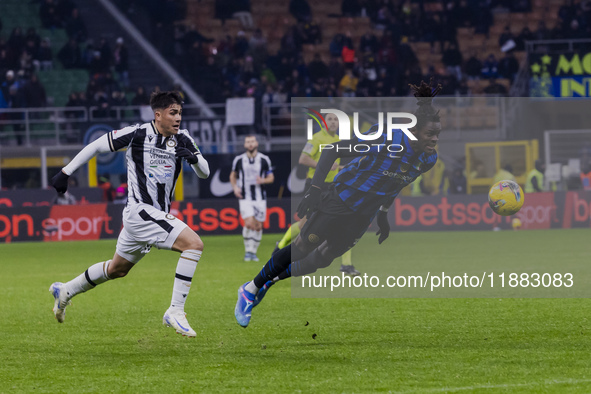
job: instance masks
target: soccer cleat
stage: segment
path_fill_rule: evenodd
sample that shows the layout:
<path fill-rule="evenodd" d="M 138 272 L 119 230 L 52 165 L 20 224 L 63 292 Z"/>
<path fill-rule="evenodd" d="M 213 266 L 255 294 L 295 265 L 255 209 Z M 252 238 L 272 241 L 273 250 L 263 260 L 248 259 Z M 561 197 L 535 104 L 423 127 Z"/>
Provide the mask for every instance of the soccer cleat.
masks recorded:
<path fill-rule="evenodd" d="M 50 286 L 49 291 L 53 296 L 55 300 L 53 310 L 55 317 L 59 323 L 63 323 L 65 319 L 66 306 L 71 305 L 70 297 L 68 297 L 68 294 L 63 283 L 59 282 L 55 282 Z"/>
<path fill-rule="evenodd" d="M 255 295 L 250 293 L 245 290 L 245 286 L 250 282 L 246 282 L 245 284 L 239 287 L 238 292 L 238 298 L 235 309 L 235 316 L 237 321 L 239 325 L 243 327 L 247 327 L 250 321 L 251 317 L 251 313 L 253 305 L 255 299 Z"/>
<path fill-rule="evenodd" d="M 190 326 L 186 318 L 186 313 L 181 309 L 169 308 L 165 313 L 163 317 L 163 324 L 169 327 L 173 327 L 176 331 L 178 333 L 188 337 L 195 337 L 196 333 Z"/>
<path fill-rule="evenodd" d="M 253 308 L 259 304 L 262 300 L 266 294 L 266 293 L 269 289 L 274 283 L 273 281 L 267 281 L 263 286 L 258 292 L 255 297 L 255 299 L 253 303 Z"/>
<path fill-rule="evenodd" d="M 346 275 L 355 276 L 359 276 L 360 274 L 361 273 L 357 270 L 355 268 L 353 265 L 341 265 L 340 272 L 342 272 L 346 274 Z"/>
<path fill-rule="evenodd" d="M 250 252 L 246 252 L 244 258 L 244 260 L 245 262 L 252 261 L 252 254 Z"/>
<path fill-rule="evenodd" d="M 251 261 L 258 262 L 259 262 L 259 259 L 255 253 L 251 253 Z"/>

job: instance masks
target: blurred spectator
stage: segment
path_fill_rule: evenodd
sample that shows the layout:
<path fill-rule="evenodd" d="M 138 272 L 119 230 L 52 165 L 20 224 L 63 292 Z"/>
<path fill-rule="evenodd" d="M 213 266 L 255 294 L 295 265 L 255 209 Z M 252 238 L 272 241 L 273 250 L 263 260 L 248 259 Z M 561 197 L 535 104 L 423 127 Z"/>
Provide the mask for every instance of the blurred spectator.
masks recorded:
<path fill-rule="evenodd" d="M 481 61 L 476 57 L 476 53 L 474 52 L 470 58 L 468 60 L 465 65 L 465 72 L 469 79 L 479 79 L 481 75 L 483 66 Z"/>
<path fill-rule="evenodd" d="M 493 178 L 493 184 L 503 180 L 509 180 L 514 181 L 516 180 L 514 175 L 513 174 L 513 168 L 511 164 L 506 164 L 503 168 L 499 169 Z"/>
<path fill-rule="evenodd" d="M 239 58 L 243 58 L 246 54 L 249 49 L 249 43 L 246 37 L 246 36 L 245 32 L 241 30 L 242 31 L 238 31 L 234 44 L 234 48 L 233 49 L 235 57 Z"/>
<path fill-rule="evenodd" d="M 496 82 L 496 79 L 492 78 L 491 78 L 488 86 L 484 88 L 483 92 L 487 94 L 506 95 L 508 94 L 507 90 L 504 85 L 500 84 Z"/>
<path fill-rule="evenodd" d="M 534 39 L 539 40 L 546 40 L 551 38 L 551 33 L 549 29 L 546 26 L 545 22 L 543 20 L 538 23 L 538 28 L 534 34 Z"/>
<path fill-rule="evenodd" d="M 46 71 L 53 69 L 53 56 L 51 47 L 50 42 L 48 38 L 44 38 L 41 42 L 37 55 L 35 59 L 38 65 L 35 67 L 39 70 Z"/>
<path fill-rule="evenodd" d="M 516 41 L 516 46 L 515 50 L 520 51 L 526 50 L 525 49 L 525 42 L 527 41 L 531 41 L 535 39 L 534 35 L 526 25 L 522 30 Z"/>
<path fill-rule="evenodd" d="M 311 10 L 310 6 L 306 0 L 290 0 L 289 7 L 289 12 L 295 17 L 298 22 L 306 22 L 311 20 Z"/>
<path fill-rule="evenodd" d="M 71 14 L 69 18 L 66 22 L 65 27 L 66 32 L 69 38 L 73 38 L 75 40 L 79 43 L 86 41 L 87 37 L 87 28 L 85 23 L 79 13 L 79 9 L 75 8 L 71 10 Z"/>
<path fill-rule="evenodd" d="M 317 82 L 324 79 L 328 78 L 329 74 L 329 68 L 322 60 L 319 53 L 314 54 L 314 60 L 309 64 L 308 69 L 309 75 L 312 82 Z"/>
<path fill-rule="evenodd" d="M 66 107 L 76 107 L 80 106 L 80 101 L 79 103 L 78 94 L 75 92 L 71 92 L 68 99 L 67 104 L 66 102 Z M 65 111 L 64 113 L 67 118 L 73 118 L 83 116 L 83 114 L 78 112 L 79 111 Z"/>
<path fill-rule="evenodd" d="M 5 96 L 7 104 L 7 108 L 11 109 L 22 108 L 26 107 L 26 103 L 22 89 L 21 90 L 15 82 L 9 88 L 8 96 Z M 6 114 L 7 120 L 14 120 L 15 122 L 13 125 L 13 130 L 15 134 L 18 146 L 23 144 L 23 140 L 25 128 L 24 119 L 24 113 L 20 112 L 11 112 Z"/>
<path fill-rule="evenodd" d="M 128 52 L 127 48 L 124 44 L 124 41 L 122 37 L 118 37 L 116 41 L 116 46 L 114 52 L 113 51 L 114 67 L 115 71 L 119 74 L 119 82 L 121 86 L 126 90 L 129 86 L 129 73 L 128 56 Z"/>
<path fill-rule="evenodd" d="M 484 34 L 488 39 L 490 27 L 493 23 L 493 18 L 491 10 L 488 4 L 488 0 L 471 0 L 467 3 L 469 8 L 471 8 L 470 15 L 472 18 L 472 24 L 475 28 L 474 32 L 477 34 Z"/>
<path fill-rule="evenodd" d="M 463 59 L 461 53 L 458 49 L 455 43 L 451 43 L 448 47 L 443 54 L 442 58 L 442 62 L 446 67 L 448 73 L 455 76 L 457 80 L 462 80 L 462 74 L 461 67 Z"/>
<path fill-rule="evenodd" d="M 377 38 L 373 33 L 371 29 L 370 29 L 361 37 L 359 46 L 359 50 L 361 54 L 367 53 L 376 54 L 378 50 L 379 46 Z"/>
<path fill-rule="evenodd" d="M 80 49 L 76 40 L 70 39 L 58 53 L 57 57 L 60 61 L 65 69 L 79 68 L 82 67 L 82 58 Z M 99 54 L 100 57 L 100 51 Z"/>
<path fill-rule="evenodd" d="M 39 80 L 37 74 L 32 74 L 30 80 L 26 82 L 23 89 L 24 91 L 24 96 L 27 107 L 32 108 L 36 108 L 45 107 L 47 104 L 46 93 L 45 89 L 43 85 Z"/>
<path fill-rule="evenodd" d="M 582 162 L 581 165 L 581 169 L 580 178 L 583 189 L 584 190 L 591 191 L 591 160 L 586 161 L 588 162 Z"/>
<path fill-rule="evenodd" d="M 260 69 L 266 60 L 267 56 L 267 42 L 266 38 L 262 35 L 262 31 L 258 28 L 253 34 L 248 43 L 248 53 L 252 56 L 255 68 L 256 69 Z"/>
<path fill-rule="evenodd" d="M 450 194 L 466 194 L 466 187 L 467 183 L 466 178 L 463 173 L 463 169 L 457 167 L 453 172 L 449 180 L 449 190 Z"/>
<path fill-rule="evenodd" d="M 352 68 L 348 67 L 346 70 L 345 74 L 341 80 L 339 84 L 339 89 L 343 97 L 355 97 L 355 94 L 359 80 L 354 74 Z"/>
<path fill-rule="evenodd" d="M 349 40 L 345 40 L 344 45 L 342 49 L 341 55 L 344 63 L 347 65 L 352 66 L 356 59 L 356 53 L 354 48 L 352 44 L 352 41 L 349 36 Z"/>
<path fill-rule="evenodd" d="M 322 34 L 320 26 L 317 21 L 309 21 L 301 24 L 301 31 L 302 43 L 307 44 L 318 44 L 322 42 Z"/>
<path fill-rule="evenodd" d="M 482 70 L 481 73 L 484 78 L 489 78 L 493 79 L 498 77 L 498 62 L 493 54 L 489 54 L 489 55 L 483 64 Z"/>
<path fill-rule="evenodd" d="M 115 194 L 115 198 L 113 199 L 113 203 L 118 204 L 127 204 L 128 194 L 127 190 L 124 186 L 120 186 L 116 189 Z"/>
<path fill-rule="evenodd" d="M 98 48 L 97 48 L 100 53 L 100 60 L 102 63 L 101 68 L 107 72 L 110 68 L 113 62 L 113 53 L 109 44 L 108 40 L 105 38 L 101 38 L 99 42 Z"/>
<path fill-rule="evenodd" d="M 499 62 L 498 69 L 499 75 L 500 77 L 509 79 L 512 84 L 516 75 L 519 70 L 519 65 L 517 60 L 512 52 L 507 52 L 504 58 Z"/>
<path fill-rule="evenodd" d="M 48 29 L 53 29 L 61 27 L 61 22 L 57 11 L 56 4 L 53 0 L 42 0 L 42 2 L 39 10 L 39 14 L 43 28 Z"/>
<path fill-rule="evenodd" d="M 357 17 L 361 15 L 361 6 L 358 1 L 359 0 L 343 0 L 342 3 L 341 8 L 341 12 L 343 16 L 350 17 Z"/>
<path fill-rule="evenodd" d="M 499 37 L 499 47 L 502 48 L 510 41 L 514 41 L 513 42 L 512 46 L 514 47 L 516 44 L 517 39 L 516 39 L 512 33 L 509 25 L 506 25 L 503 32 Z"/>
<path fill-rule="evenodd" d="M 103 60 L 100 51 L 96 50 L 93 54 L 93 57 L 89 65 L 89 72 L 92 78 L 98 75 L 103 74 L 107 72 L 109 68 L 107 63 Z"/>
<path fill-rule="evenodd" d="M 108 118 L 110 115 L 110 98 L 108 94 L 104 90 L 100 85 L 97 90 L 92 99 L 91 105 L 97 107 L 94 111 L 93 115 L 98 118 Z"/>
<path fill-rule="evenodd" d="M 98 181 L 99 186 L 103 191 L 102 201 L 105 202 L 112 202 L 115 198 L 116 194 L 116 190 L 112 185 L 108 177 L 108 174 L 104 174 L 99 176 Z"/>
<path fill-rule="evenodd" d="M 31 27 L 27 30 L 27 32 L 25 36 L 25 49 L 33 56 L 35 56 L 40 47 L 41 39 L 39 35 L 36 32 L 35 28 Z"/>
<path fill-rule="evenodd" d="M 8 70 L 5 75 L 5 79 L 0 86 L 1 90 L 6 101 L 7 97 L 8 99 L 10 87 L 17 82 L 15 79 L 15 74 L 13 70 Z"/>
<path fill-rule="evenodd" d="M 149 97 L 142 86 L 139 86 L 136 90 L 135 96 L 134 96 L 132 100 L 131 105 L 136 106 L 149 105 L 150 98 Z"/>
<path fill-rule="evenodd" d="M 25 38 L 22 31 L 21 27 L 15 27 L 12 31 L 10 36 L 6 44 L 10 52 L 14 56 L 18 56 L 24 50 L 25 46 Z"/>
<path fill-rule="evenodd" d="M 535 160 L 535 167 L 527 174 L 526 183 L 524 189 L 524 193 L 542 192 L 544 189 L 544 180 L 545 164 L 540 160 Z"/>

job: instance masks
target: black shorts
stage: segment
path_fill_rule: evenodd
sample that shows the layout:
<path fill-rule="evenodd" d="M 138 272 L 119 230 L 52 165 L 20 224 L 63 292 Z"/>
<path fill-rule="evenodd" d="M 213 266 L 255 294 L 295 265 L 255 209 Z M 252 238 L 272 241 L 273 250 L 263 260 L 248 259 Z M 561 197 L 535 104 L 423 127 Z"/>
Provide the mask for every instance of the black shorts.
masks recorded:
<path fill-rule="evenodd" d="M 321 203 L 318 211 L 314 212 L 306 222 L 300 233 L 301 240 L 304 244 L 305 248 L 309 250 L 321 245 L 326 240 L 329 247 L 334 249 L 334 255 L 339 256 L 354 246 L 367 230 L 373 219 L 373 216 L 363 215 L 356 212 L 347 207 L 337 194 L 334 187 L 330 187 L 328 191 L 323 193 Z"/>

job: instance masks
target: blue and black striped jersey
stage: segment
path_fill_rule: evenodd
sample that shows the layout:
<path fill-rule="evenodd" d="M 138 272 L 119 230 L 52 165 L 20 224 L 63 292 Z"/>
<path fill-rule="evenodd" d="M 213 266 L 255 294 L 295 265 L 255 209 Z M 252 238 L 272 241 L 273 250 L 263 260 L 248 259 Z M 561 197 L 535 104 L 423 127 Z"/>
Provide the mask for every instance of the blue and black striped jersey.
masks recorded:
<path fill-rule="evenodd" d="M 364 141 L 355 136 L 351 140 L 351 145 L 368 151 L 350 162 L 336 175 L 334 182 L 337 193 L 346 205 L 354 211 L 377 211 L 381 205 L 389 205 L 405 186 L 410 184 L 423 173 L 429 171 L 437 161 L 437 153 L 427 154 L 423 152 L 415 152 L 410 143 L 410 139 L 400 130 L 393 130 L 392 135 L 392 141 L 386 140 L 386 133 L 376 140 Z M 390 145 L 394 145 L 393 151 L 400 150 L 397 145 L 403 146 L 402 152 L 391 152 L 386 148 Z M 367 133 L 371 133 L 377 126 L 373 126 Z"/>

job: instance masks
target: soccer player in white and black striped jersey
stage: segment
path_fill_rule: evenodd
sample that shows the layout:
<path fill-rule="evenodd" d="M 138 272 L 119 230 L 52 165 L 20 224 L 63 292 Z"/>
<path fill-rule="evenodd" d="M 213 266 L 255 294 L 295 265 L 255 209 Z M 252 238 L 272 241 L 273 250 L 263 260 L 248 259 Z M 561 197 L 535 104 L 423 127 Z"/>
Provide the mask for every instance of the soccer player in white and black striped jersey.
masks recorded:
<path fill-rule="evenodd" d="M 198 235 L 183 222 L 169 213 L 176 182 L 185 159 L 200 178 L 207 178 L 211 170 L 188 131 L 180 129 L 182 110 L 182 99 L 178 92 L 154 92 L 151 97 L 150 104 L 154 112 L 154 121 L 127 127 L 106 134 L 88 145 L 66 166 L 52 178 L 52 184 L 60 194 L 67 190 L 68 179 L 71 174 L 97 154 L 105 152 L 112 152 L 126 148 L 129 195 L 127 204 L 123 212 L 123 227 L 117 241 L 116 251 L 112 259 L 92 265 L 83 273 L 67 283 L 56 282 L 49 287 L 55 301 L 53 311 L 58 322 L 64 322 L 66 306 L 75 295 L 89 290 L 109 280 L 123 277 L 155 246 L 160 249 L 174 250 L 181 253 L 176 270 L 171 305 L 164 315 L 163 324 L 175 328 L 177 332 L 189 337 L 195 337 L 196 333 L 190 326 L 184 312 L 185 301 L 190 289 L 192 278 L 203 251 L 203 243 Z"/>
<path fill-rule="evenodd" d="M 266 213 L 267 203 L 265 185 L 275 182 L 269 157 L 259 152 L 257 138 L 253 135 L 247 135 L 244 144 L 246 152 L 236 157 L 233 162 L 230 179 L 235 195 L 239 200 L 240 213 L 244 221 L 243 235 L 245 248 L 245 261 L 259 261 L 256 254 L 261 241 L 263 224 L 266 219 Z"/>

